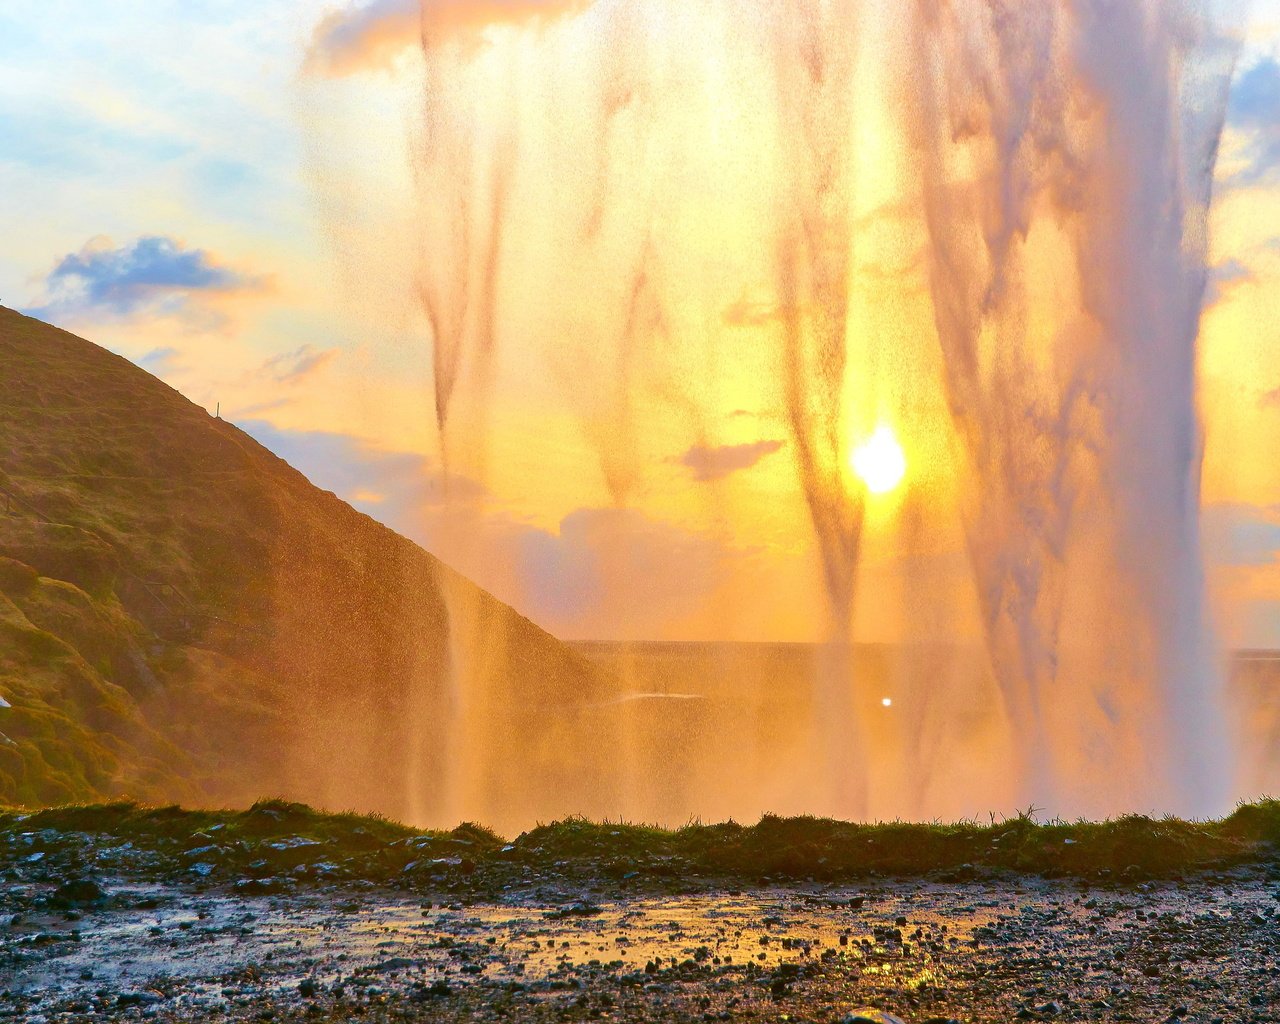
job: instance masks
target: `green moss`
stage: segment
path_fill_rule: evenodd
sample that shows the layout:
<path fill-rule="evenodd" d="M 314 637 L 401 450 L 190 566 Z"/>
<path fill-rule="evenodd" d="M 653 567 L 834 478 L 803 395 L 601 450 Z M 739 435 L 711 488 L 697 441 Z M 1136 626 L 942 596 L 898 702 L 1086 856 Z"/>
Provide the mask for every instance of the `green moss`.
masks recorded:
<path fill-rule="evenodd" d="M 1280 845 L 1280 800 L 1267 798 L 1255 803 L 1241 804 L 1233 814 L 1222 823 L 1220 827 L 1224 834 L 1243 839 L 1255 839 Z"/>
<path fill-rule="evenodd" d="M 36 585 L 39 575 L 34 568 L 22 562 L 12 558 L 0 556 L 0 592 L 13 597 L 19 597 L 28 594 Z"/>
<path fill-rule="evenodd" d="M 28 814 L 0 810 L 0 832 L 38 832 L 73 846 L 87 835 L 112 838 L 163 855 L 155 870 L 184 871 L 190 862 L 187 852 L 199 848 L 226 881 L 286 870 L 305 880 L 309 869 L 322 865 L 347 877 L 409 885 L 422 864 L 440 872 L 460 872 L 464 857 L 480 874 L 501 881 L 513 865 L 520 871 L 574 872 L 594 878 L 632 874 L 755 882 L 761 879 L 855 879 L 875 875 L 916 876 L 939 872 L 957 877 L 983 869 L 1123 880 L 1178 876 L 1194 871 L 1277 861 L 1276 837 L 1280 834 L 1280 803 L 1269 800 L 1243 806 L 1224 821 L 1198 822 L 1130 816 L 1112 821 L 1038 824 L 1025 815 L 988 824 L 858 824 L 822 819 L 767 816 L 755 825 L 691 825 L 675 830 L 618 823 L 596 823 L 577 818 L 538 827 L 506 844 L 490 830 L 467 823 L 450 832 L 420 832 L 376 815 L 328 814 L 288 800 L 264 800 L 243 811 L 188 810 L 177 806 L 151 807 L 126 802 L 55 807 Z M 73 785 L 53 764 L 34 766 L 44 789 Z M 13 758 L 13 752 L 0 750 L 0 765 Z"/>
<path fill-rule="evenodd" d="M 364 804 L 401 812 L 411 803 L 403 783 L 380 786 L 413 757 L 420 759 L 427 791 L 446 775 L 433 738 L 407 727 L 401 712 L 408 694 L 443 694 L 450 657 L 446 594 L 464 593 L 486 630 L 508 638 L 514 655 L 495 677 L 494 700 L 507 708 L 554 707 L 567 692 L 586 702 L 603 695 L 601 681 L 582 658 L 446 569 L 419 548 L 323 491 L 229 423 L 213 417 L 127 360 L 36 320 L 0 307 L 0 448 L 5 454 L 0 482 L 13 497 L 13 514 L 0 514 L 0 693 L 32 714 L 58 708 L 74 726 L 65 739 L 85 752 L 76 768 L 43 729 L 27 726 L 40 760 L 0 761 L 0 794 L 27 802 L 46 790 L 30 775 L 44 766 L 58 773 L 49 790 L 81 800 L 120 794 L 243 805 L 264 789 L 315 799 L 339 791 Z M 519 735 L 527 746 L 491 784 L 514 807 L 536 788 L 544 792 L 578 782 L 563 756 L 564 744 L 521 721 Z M 116 767 L 106 774 L 97 747 L 112 753 Z M 0 733 L 12 717 L 0 709 Z"/>

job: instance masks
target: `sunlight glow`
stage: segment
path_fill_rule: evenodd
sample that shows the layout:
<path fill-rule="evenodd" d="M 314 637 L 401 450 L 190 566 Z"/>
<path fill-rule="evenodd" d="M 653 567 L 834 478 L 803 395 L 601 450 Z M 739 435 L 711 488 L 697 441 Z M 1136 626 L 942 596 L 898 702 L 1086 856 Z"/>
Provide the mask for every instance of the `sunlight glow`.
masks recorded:
<path fill-rule="evenodd" d="M 886 494 L 899 486 L 905 476 L 906 462 L 905 454 L 892 429 L 887 424 L 881 424 L 864 444 L 854 449 L 850 458 L 852 469 L 872 494 Z"/>

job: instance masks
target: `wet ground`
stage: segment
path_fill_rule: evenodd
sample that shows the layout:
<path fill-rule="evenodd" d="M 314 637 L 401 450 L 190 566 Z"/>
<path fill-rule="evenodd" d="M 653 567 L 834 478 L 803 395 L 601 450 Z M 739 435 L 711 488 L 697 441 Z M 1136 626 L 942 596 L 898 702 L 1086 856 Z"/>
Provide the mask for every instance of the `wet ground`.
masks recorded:
<path fill-rule="evenodd" d="M 111 887 L 111 909 L 58 912 L 35 909 L 0 922 L 0 1017 L 34 1023 L 91 1019 L 222 1020 L 714 1020 L 839 1022 L 863 1007 L 877 1007 L 913 1024 L 934 1020 L 985 1021 L 1043 1020 L 1280 1022 L 1280 884 L 1259 868 L 1178 882 L 1106 889 L 1077 882 L 1007 877 L 949 885 L 901 882 L 856 887 L 808 886 L 615 897 L 533 888 L 511 890 L 498 900 L 463 904 L 366 888 L 323 889 L 302 894 L 250 896 L 169 886 Z"/>

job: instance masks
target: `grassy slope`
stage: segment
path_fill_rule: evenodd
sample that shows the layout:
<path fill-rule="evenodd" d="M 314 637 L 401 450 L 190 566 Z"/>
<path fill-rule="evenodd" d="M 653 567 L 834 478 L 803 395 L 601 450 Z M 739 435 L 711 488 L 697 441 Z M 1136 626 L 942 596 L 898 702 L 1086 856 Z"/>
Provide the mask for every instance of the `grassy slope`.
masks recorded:
<path fill-rule="evenodd" d="M 1276 863 L 1280 831 L 1280 801 L 1245 805 L 1221 822 L 1195 822 L 1134 816 L 1101 823 L 1037 823 L 1024 816 L 988 824 L 924 825 L 897 823 L 862 825 L 820 819 L 764 817 L 757 825 L 693 825 L 671 831 L 641 826 L 569 820 L 535 828 L 508 843 L 486 829 L 466 824 L 450 832 L 417 832 L 384 818 L 321 814 L 299 804 L 268 800 L 242 812 L 148 808 L 130 804 L 66 807 L 25 814 L 0 811 L 0 869 L 13 870 L 40 851 L 38 872 L 53 877 L 111 869 L 143 876 L 206 879 L 212 883 L 290 878 L 292 883 L 364 880 L 401 885 L 432 878 L 482 889 L 552 875 L 592 878 L 651 877 L 677 880 L 699 877 L 749 881 L 795 878 L 833 879 L 946 872 L 957 881 L 975 869 L 1002 869 L 1050 875 L 1128 879 L 1177 876 L 1191 871 L 1250 863 Z M 126 862 L 102 864 L 103 850 L 128 849 Z"/>
<path fill-rule="evenodd" d="M 591 691 L 599 679 L 580 657 L 410 543 L 312 484 L 235 427 L 212 417 L 128 361 L 47 325 L 0 308 L 0 487 L 14 495 L 9 515 L 0 514 L 0 691 L 15 707 L 0 714 L 0 800 L 29 804 L 119 796 L 236 803 L 273 791 L 328 806 L 362 806 L 400 815 L 428 809 L 440 775 L 439 710 L 448 696 L 452 620 L 461 605 L 498 657 L 476 697 L 505 710 L 513 737 L 534 731 L 519 709 Z M 490 778 L 495 801 L 521 799 L 518 776 Z M 423 765 L 417 795 L 409 794 L 403 764 Z"/>

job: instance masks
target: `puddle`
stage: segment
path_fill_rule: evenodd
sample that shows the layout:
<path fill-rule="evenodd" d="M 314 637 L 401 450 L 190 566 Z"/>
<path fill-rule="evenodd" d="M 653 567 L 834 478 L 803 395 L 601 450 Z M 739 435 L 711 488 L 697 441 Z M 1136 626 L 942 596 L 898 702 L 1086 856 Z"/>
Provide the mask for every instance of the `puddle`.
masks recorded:
<path fill-rule="evenodd" d="M 129 897 L 159 900 L 157 909 L 90 912 L 78 920 L 32 917 L 0 930 L 4 964 L 0 985 L 31 1010 L 99 1003 L 123 993 L 155 991 L 169 1005 L 193 1010 L 255 1006 L 264 1000 L 301 1001 L 300 981 L 339 998 L 366 1000 L 397 992 L 529 992 L 528 998 L 553 999 L 589 988 L 637 989 L 654 999 L 683 998 L 690 992 L 742 992 L 739 998 L 781 999 L 809 984 L 815 993 L 851 988 L 925 1003 L 972 997 L 1006 968 L 1023 967 L 1004 991 L 993 989 L 983 998 L 1011 1006 L 1031 1005 L 1036 998 L 1120 1000 L 1112 988 L 1152 986 L 1163 975 L 1194 991 L 1196 976 L 1222 975 L 1222 963 L 1245 969 L 1240 936 L 1254 931 L 1272 943 L 1277 932 L 1274 888 L 1256 880 L 1233 888 L 1165 885 L 1141 893 L 1098 891 L 1067 882 L 774 889 L 558 905 L 518 893 L 506 901 L 465 907 L 398 895 L 315 893 L 297 896 L 246 897 L 133 887 Z M 1201 953 L 1174 963 L 1168 954 L 1180 939 Z"/>

